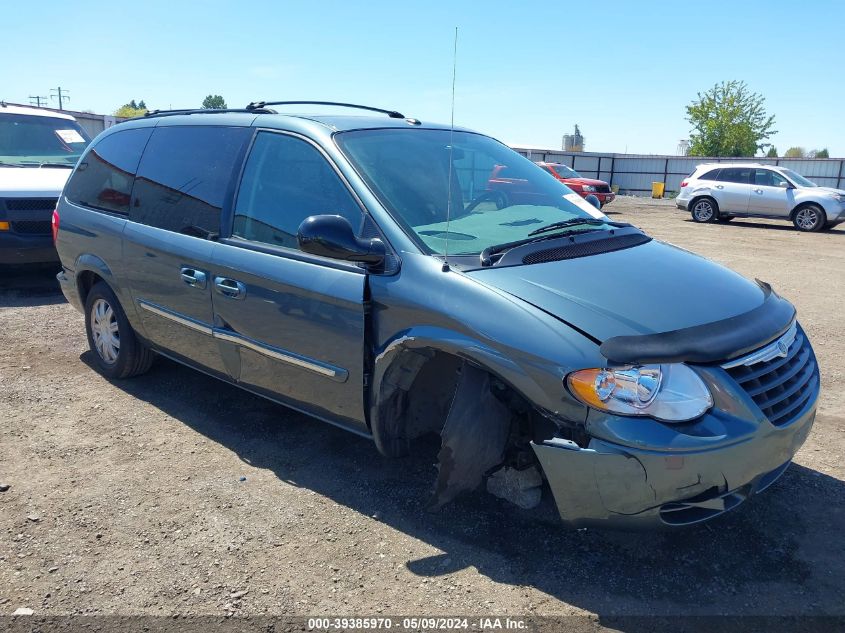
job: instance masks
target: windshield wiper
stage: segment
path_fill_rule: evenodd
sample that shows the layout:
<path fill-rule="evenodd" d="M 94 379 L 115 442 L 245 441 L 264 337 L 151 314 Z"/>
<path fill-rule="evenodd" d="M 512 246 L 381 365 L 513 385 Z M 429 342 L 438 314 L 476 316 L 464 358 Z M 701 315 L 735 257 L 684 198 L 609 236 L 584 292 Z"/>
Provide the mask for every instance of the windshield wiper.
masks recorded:
<path fill-rule="evenodd" d="M 554 230 L 584 224 L 595 226 L 603 225 L 607 221 L 590 218 L 577 218 L 553 223 L 539 228 L 532 231 L 527 235 L 532 236 L 544 233 Z"/>
<path fill-rule="evenodd" d="M 59 167 L 73 169 L 74 164 L 63 163 L 53 162 L 43 162 L 38 166 L 43 167 Z"/>
<path fill-rule="evenodd" d="M 516 241 L 489 246 L 480 253 L 480 261 L 482 266 L 489 266 L 493 264 L 492 259 L 494 255 L 502 254 L 506 251 L 527 244 L 547 240 L 555 239 L 581 233 L 591 232 L 592 231 L 570 230 L 558 234 L 530 237 Z M 584 223 L 581 220 L 577 223 Z"/>

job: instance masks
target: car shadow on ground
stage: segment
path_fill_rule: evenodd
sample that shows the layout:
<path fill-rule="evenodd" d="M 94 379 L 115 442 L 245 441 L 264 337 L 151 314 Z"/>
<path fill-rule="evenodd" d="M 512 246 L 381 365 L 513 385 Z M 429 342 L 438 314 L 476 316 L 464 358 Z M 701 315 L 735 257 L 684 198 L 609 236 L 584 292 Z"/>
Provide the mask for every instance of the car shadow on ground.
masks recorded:
<path fill-rule="evenodd" d="M 220 445 L 234 451 L 246 464 L 273 471 L 280 480 L 315 492 L 437 548 L 442 554 L 404 561 L 407 570 L 420 577 L 442 576 L 471 566 L 497 583 L 534 587 L 552 597 L 598 614 L 601 622 L 620 630 L 643 630 L 652 627 L 648 620 L 625 623 L 630 615 L 709 614 L 844 614 L 845 484 L 834 478 L 794 464 L 777 484 L 737 510 L 713 522 L 673 532 L 629 533 L 567 528 L 559 520 L 550 500 L 529 512 L 481 492 L 467 494 L 433 514 L 424 509 L 435 473 L 431 452 L 398 461 L 381 457 L 371 442 L 161 358 L 147 375 L 114 384 L 134 396 L 146 401 Z M 90 365 L 90 351 L 81 358 Z"/>
<path fill-rule="evenodd" d="M 48 305 L 66 302 L 61 292 L 56 276 L 60 269 L 59 263 L 50 265 L 40 265 L 20 266 L 0 265 L 0 307 L 18 307 L 34 305 Z"/>
<path fill-rule="evenodd" d="M 742 228 L 763 229 L 800 233 L 791 223 L 781 222 L 751 221 L 735 219 L 726 223 L 715 222 L 714 225 Z M 840 224 L 833 228 L 817 232 L 812 232 L 809 234 L 826 235 L 832 234 L 835 235 L 841 235 L 845 236 L 845 224 Z M 699 224 L 690 218 L 683 220 L 692 224 Z"/>

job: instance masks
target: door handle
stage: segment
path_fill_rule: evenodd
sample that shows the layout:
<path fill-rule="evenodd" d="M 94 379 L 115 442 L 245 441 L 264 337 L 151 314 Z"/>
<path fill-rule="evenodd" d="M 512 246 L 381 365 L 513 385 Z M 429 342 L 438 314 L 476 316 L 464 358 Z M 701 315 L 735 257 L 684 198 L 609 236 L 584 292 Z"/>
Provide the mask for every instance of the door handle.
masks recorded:
<path fill-rule="evenodd" d="M 720 189 L 720 190 L 724 188 L 724 186 L 722 185 L 716 185 L 715 188 Z"/>
<path fill-rule="evenodd" d="M 182 280 L 188 285 L 202 289 L 206 288 L 207 282 L 207 276 L 205 272 L 186 267 L 182 267 L 180 273 Z"/>
<path fill-rule="evenodd" d="M 241 282 L 232 279 L 221 277 L 215 277 L 214 280 L 215 287 L 218 293 L 228 297 L 241 300 L 245 298 L 246 294 L 246 286 Z"/>
<path fill-rule="evenodd" d="M 754 192 L 761 195 L 763 194 L 763 190 L 761 189 L 755 189 Z"/>

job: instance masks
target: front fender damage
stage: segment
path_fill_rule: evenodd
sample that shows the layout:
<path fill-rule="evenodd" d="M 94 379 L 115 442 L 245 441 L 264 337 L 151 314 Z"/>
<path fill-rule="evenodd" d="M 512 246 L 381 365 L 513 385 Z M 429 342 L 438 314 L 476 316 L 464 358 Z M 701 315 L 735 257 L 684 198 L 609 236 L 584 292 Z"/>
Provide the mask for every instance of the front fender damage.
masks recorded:
<path fill-rule="evenodd" d="M 510 431 L 511 412 L 493 393 L 491 386 L 491 376 L 486 372 L 464 361 L 454 397 L 441 433 L 442 444 L 438 456 L 438 475 L 429 509 L 436 510 L 456 497 L 459 493 L 477 488 L 488 471 L 502 462 Z"/>

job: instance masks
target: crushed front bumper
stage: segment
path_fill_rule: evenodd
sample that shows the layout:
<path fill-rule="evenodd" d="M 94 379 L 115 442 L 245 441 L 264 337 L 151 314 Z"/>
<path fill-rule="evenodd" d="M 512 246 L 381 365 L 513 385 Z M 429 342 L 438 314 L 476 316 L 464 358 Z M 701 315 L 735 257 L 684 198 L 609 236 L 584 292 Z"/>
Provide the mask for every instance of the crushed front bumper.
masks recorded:
<path fill-rule="evenodd" d="M 554 439 L 533 446 L 553 492 L 558 509 L 564 521 L 575 526 L 598 526 L 627 529 L 651 529 L 689 525 L 710 519 L 736 507 L 754 494 L 768 487 L 785 471 L 793 457 L 806 439 L 814 421 L 818 394 L 816 393 L 789 424 L 775 427 L 757 412 L 755 417 L 752 403 L 738 401 L 731 412 L 715 411 L 706 415 L 700 424 L 704 427 L 725 429 L 723 437 L 713 436 L 713 446 L 694 449 L 675 443 L 667 433 L 663 447 L 650 441 L 648 447 L 637 447 L 594 438 L 586 449 L 566 440 Z M 628 419 L 628 424 L 636 426 L 639 421 Z"/>

